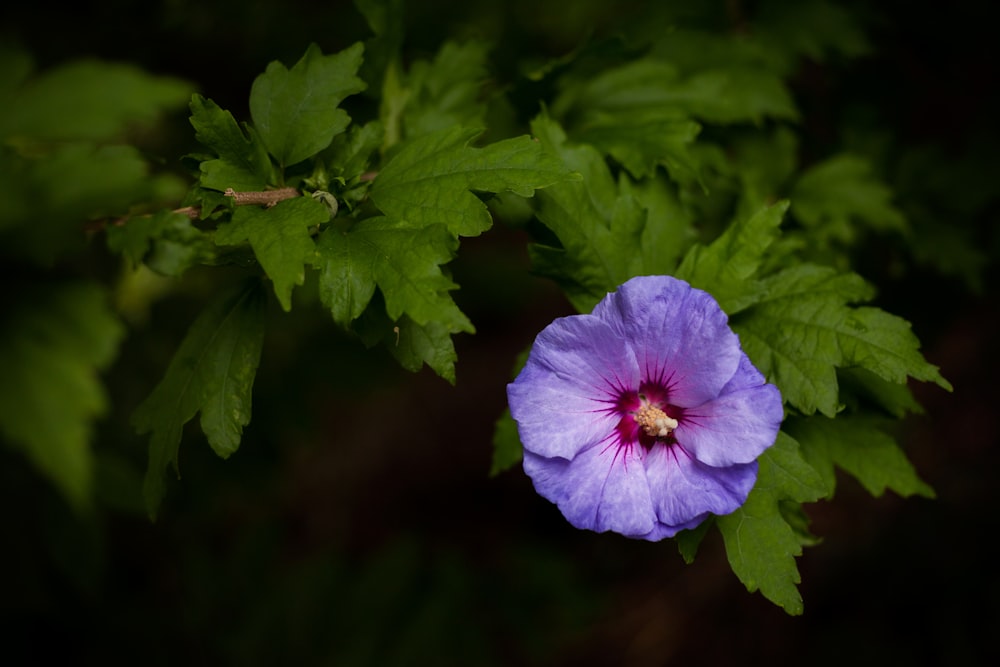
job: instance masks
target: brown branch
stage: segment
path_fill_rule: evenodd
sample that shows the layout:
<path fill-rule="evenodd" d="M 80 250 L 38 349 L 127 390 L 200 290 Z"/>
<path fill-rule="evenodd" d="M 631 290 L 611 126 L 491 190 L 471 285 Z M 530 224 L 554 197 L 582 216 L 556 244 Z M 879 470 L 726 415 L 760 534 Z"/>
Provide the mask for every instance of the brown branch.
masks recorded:
<path fill-rule="evenodd" d="M 300 196 L 300 194 L 296 188 L 286 187 L 277 190 L 261 191 L 248 191 L 238 192 L 231 188 L 227 188 L 223 195 L 229 197 L 233 197 L 235 205 L 261 205 L 269 207 L 273 206 L 279 202 L 285 200 Z"/>
<path fill-rule="evenodd" d="M 103 230 L 110 226 L 118 227 L 123 226 L 130 220 L 136 217 L 148 218 L 152 214 L 144 214 L 137 216 L 129 215 L 123 216 L 113 219 L 108 219 L 94 220 L 84 223 L 83 229 L 86 234 L 95 233 Z M 193 220 L 199 218 L 201 211 L 200 207 L 186 206 L 171 211 L 171 213 L 183 214 Z"/>
<path fill-rule="evenodd" d="M 240 192 L 228 187 L 223 196 L 233 197 L 235 205 L 260 205 L 271 207 L 281 201 L 300 196 L 299 190 L 290 187 L 267 191 L 246 191 Z M 135 216 L 129 215 L 110 220 L 106 219 L 91 221 L 84 224 L 84 232 L 93 233 L 103 230 L 108 226 L 122 226 Z M 187 206 L 172 210 L 172 213 L 184 214 L 191 220 L 199 219 L 201 215 L 201 207 Z M 147 214 L 137 217 L 149 217 Z"/>

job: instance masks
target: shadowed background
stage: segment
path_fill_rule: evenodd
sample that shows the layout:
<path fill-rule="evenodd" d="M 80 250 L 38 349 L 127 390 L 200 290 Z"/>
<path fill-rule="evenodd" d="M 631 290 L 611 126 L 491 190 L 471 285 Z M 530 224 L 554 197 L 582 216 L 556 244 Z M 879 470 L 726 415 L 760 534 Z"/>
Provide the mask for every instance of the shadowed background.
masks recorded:
<path fill-rule="evenodd" d="M 895 132 L 889 172 L 904 210 L 907 199 L 976 241 L 987 263 L 980 288 L 919 266 L 900 274 L 879 247 L 862 254 L 858 270 L 880 288 L 878 305 L 911 321 L 927 355 L 957 390 L 913 386 L 927 413 L 907 420 L 902 441 L 921 476 L 937 490 L 938 499 L 872 498 L 854 481 L 842 476 L 835 501 L 807 507 L 814 533 L 825 539 L 799 559 L 806 615 L 793 619 L 757 594 L 748 594 L 730 571 L 718 536 L 707 538 L 694 565 L 684 566 L 672 541 L 651 544 L 573 530 L 518 469 L 488 479 L 493 423 L 505 406 L 504 389 L 516 356 L 552 318 L 572 311 L 553 285 L 529 276 L 522 233 L 499 225 L 483 237 L 464 240 L 452 270 L 462 288 L 455 298 L 479 331 L 459 338 L 456 387 L 426 371 L 408 375 L 381 351 L 368 352 L 309 309 L 272 313 L 254 394 L 254 415 L 239 452 L 226 462 L 214 457 L 197 428 L 189 429 L 180 449 L 182 480 L 170 479 L 167 500 L 156 525 L 144 518 L 138 493 L 147 442 L 130 430 L 126 417 L 156 382 L 201 300 L 184 292 L 156 304 L 146 325 L 133 329 L 107 379 L 115 414 L 101 424 L 95 447 L 107 452 L 100 511 L 81 519 L 18 455 L 0 449 L 0 522 L 5 536 L 0 563 L 0 656 L 13 665 L 60 657 L 82 664 L 593 665 L 727 664 L 736 660 L 780 664 L 993 664 L 1000 656 L 989 635 L 1000 620 L 994 601 L 1000 593 L 989 542 L 996 523 L 991 501 L 996 484 L 996 326 L 997 188 L 981 175 L 994 173 L 997 63 L 990 59 L 992 15 L 986 4 L 966 1 L 932 13 L 900 2 L 882 3 L 876 15 L 859 3 L 874 50 L 870 55 L 836 67 L 807 62 L 791 84 L 802 113 L 803 157 L 826 154 L 842 137 L 842 128 L 886 124 Z M 51 12 L 16 4 L 3 9 L 0 38 L 26 47 L 43 67 L 87 55 L 135 63 L 152 72 L 187 77 L 206 95 L 244 120 L 250 84 L 271 59 L 293 63 L 311 41 L 330 53 L 370 35 L 351 3 L 269 2 L 127 2 L 106 0 Z M 643 3 L 544 3 L 477 1 L 464 3 L 422 2 L 407 10 L 407 53 L 427 56 L 445 39 L 477 35 L 493 40 L 497 78 L 515 77 L 518 57 L 554 57 Z M 196 148 L 181 114 L 143 144 L 169 162 Z M 901 156 L 914 145 L 932 148 L 942 156 L 932 171 L 911 170 Z"/>

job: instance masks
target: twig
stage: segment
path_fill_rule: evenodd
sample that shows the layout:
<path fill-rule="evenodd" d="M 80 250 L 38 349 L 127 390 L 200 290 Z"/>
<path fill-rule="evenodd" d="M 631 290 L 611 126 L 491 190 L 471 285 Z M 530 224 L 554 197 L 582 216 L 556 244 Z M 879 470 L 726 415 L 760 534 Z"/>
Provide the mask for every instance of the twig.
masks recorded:
<path fill-rule="evenodd" d="M 109 226 L 118 227 L 124 226 L 128 221 L 136 217 L 148 218 L 151 214 L 145 214 L 138 216 L 127 215 L 110 220 L 108 219 L 95 220 L 84 223 L 83 229 L 85 233 L 95 233 L 104 230 Z M 172 213 L 179 214 L 183 214 L 192 220 L 199 219 L 201 212 L 201 207 L 187 206 L 170 211 Z"/>
<path fill-rule="evenodd" d="M 233 197 L 235 205 L 261 205 L 269 207 L 273 206 L 279 202 L 288 199 L 300 196 L 300 194 L 296 188 L 290 187 L 286 187 L 277 190 L 259 191 L 248 191 L 238 192 L 231 188 L 227 188 L 223 195 L 229 197 Z"/>
<path fill-rule="evenodd" d="M 240 192 L 229 188 L 224 192 L 224 196 L 233 197 L 235 205 L 260 205 L 271 207 L 281 201 L 300 196 L 299 190 L 291 187 L 267 191 L 246 191 Z M 110 220 L 98 220 L 85 223 L 84 232 L 93 233 L 104 229 L 108 226 L 122 226 L 135 216 L 125 216 Z M 190 219 L 194 220 L 201 217 L 201 207 L 188 206 L 172 210 L 172 213 L 184 214 Z M 138 217 L 149 217 L 147 215 Z"/>

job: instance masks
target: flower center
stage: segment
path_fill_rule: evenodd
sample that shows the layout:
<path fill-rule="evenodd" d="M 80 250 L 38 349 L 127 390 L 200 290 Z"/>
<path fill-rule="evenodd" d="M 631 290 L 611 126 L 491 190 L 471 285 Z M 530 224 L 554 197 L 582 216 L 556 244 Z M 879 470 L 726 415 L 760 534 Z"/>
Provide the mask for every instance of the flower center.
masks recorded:
<path fill-rule="evenodd" d="M 643 401 L 643 405 L 637 410 L 633 416 L 634 420 L 644 431 L 649 436 L 663 438 L 668 436 L 678 427 L 679 422 L 669 416 L 661 409 Z"/>

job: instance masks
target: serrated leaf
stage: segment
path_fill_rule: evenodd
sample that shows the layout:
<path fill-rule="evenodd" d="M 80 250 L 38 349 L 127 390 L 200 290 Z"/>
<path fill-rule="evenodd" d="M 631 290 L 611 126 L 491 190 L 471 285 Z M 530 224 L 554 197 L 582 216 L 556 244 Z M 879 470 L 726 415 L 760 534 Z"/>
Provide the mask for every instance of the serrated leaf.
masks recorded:
<path fill-rule="evenodd" d="M 320 270 L 320 298 L 330 309 L 335 321 L 346 327 L 366 309 L 377 286 L 383 294 L 387 315 L 396 321 L 405 314 L 421 327 L 437 322 L 450 332 L 473 331 L 472 325 L 455 304 L 449 293 L 457 287 L 440 269 L 453 258 L 458 245 L 457 240 L 441 225 L 418 226 L 384 217 L 364 219 L 345 231 L 334 228 L 326 229 L 318 239 L 316 265 Z"/>
<path fill-rule="evenodd" d="M 696 118 L 709 122 L 724 124 L 751 122 L 759 125 L 765 118 L 792 120 L 798 119 L 798 113 L 791 96 L 779 75 L 765 69 L 735 66 L 704 71 L 687 78 L 674 94 L 680 107 Z"/>
<path fill-rule="evenodd" d="M 735 63 L 710 69 L 702 69 L 683 77 L 673 64 L 650 57 L 609 69 L 582 82 L 569 82 L 553 106 L 553 113 L 559 116 L 573 109 L 586 114 L 619 113 L 639 114 L 647 118 L 682 120 L 691 116 L 708 122 L 725 124 L 748 122 L 759 123 L 766 117 L 792 119 L 798 117 L 791 96 L 778 75 L 764 68 Z"/>
<path fill-rule="evenodd" d="M 426 364 L 440 376 L 452 384 L 456 382 L 455 367 L 457 357 L 452 338 L 453 328 L 443 323 L 435 321 L 419 324 L 403 314 L 396 322 L 392 332 L 397 338 L 393 341 L 386 341 L 387 348 L 392 356 L 399 362 L 402 367 L 412 372 L 419 371 L 422 365 Z"/>
<path fill-rule="evenodd" d="M 193 226 L 187 215 L 166 210 L 162 210 L 150 216 L 131 217 L 125 224 L 108 227 L 106 233 L 109 250 L 122 254 L 131 264 L 133 268 L 144 262 L 151 268 L 163 275 L 178 276 L 196 264 L 212 261 L 215 257 L 215 249 L 207 234 Z"/>
<path fill-rule="evenodd" d="M 590 146 L 571 146 L 566 143 L 566 135 L 556 122 L 543 115 L 533 121 L 532 130 L 547 151 L 558 156 L 569 167 L 583 176 L 582 180 L 559 183 L 539 193 L 538 219 L 558 237 L 561 247 L 535 244 L 528 248 L 535 271 L 553 279 L 564 289 L 574 306 L 582 312 L 588 312 L 601 298 L 631 277 L 644 272 L 643 255 L 635 252 L 646 224 L 646 212 L 627 185 L 616 184 L 602 156 Z"/>
<path fill-rule="evenodd" d="M 793 215 L 817 235 L 847 244 L 855 241 L 862 226 L 881 231 L 895 230 L 902 231 L 906 229 L 906 221 L 901 212 L 892 205 L 893 191 L 874 176 L 872 167 L 868 160 L 857 155 L 841 154 L 815 165 L 801 175 L 791 194 Z"/>
<path fill-rule="evenodd" d="M 251 415 L 251 391 L 263 343 L 265 298 L 259 281 L 253 280 L 212 302 L 193 323 L 160 382 L 133 414 L 132 422 L 139 434 L 150 433 L 150 457 L 144 484 L 144 494 L 148 512 L 154 519 L 165 491 L 164 474 L 169 466 L 177 467 L 177 456 L 184 424 L 201 411 L 201 426 L 213 450 L 224 459 L 238 449 L 244 425 L 249 423 Z"/>
<path fill-rule="evenodd" d="M 102 141 L 117 138 L 135 124 L 149 125 L 165 110 L 182 107 L 192 93 L 192 85 L 179 79 L 151 75 L 132 65 L 110 63 L 91 60 L 81 60 L 54 68 L 26 81 L 10 96 L 5 95 L 4 103 L 0 109 L 0 138 L 16 137 L 47 141 Z"/>
<path fill-rule="evenodd" d="M 338 178 L 345 183 L 350 183 L 359 178 L 368 167 L 374 153 L 381 143 L 384 131 L 380 122 L 373 121 L 361 126 L 353 126 L 348 132 L 335 137 L 329 149 L 324 153 L 330 174 Z"/>
<path fill-rule="evenodd" d="M 764 297 L 754 305 L 731 320 L 732 327 L 739 335 L 744 349 L 754 363 L 781 391 L 784 399 L 807 415 L 818 410 L 831 418 L 838 412 L 838 387 L 835 368 L 859 366 L 875 373 L 887 381 L 901 383 L 908 377 L 924 381 L 931 381 L 948 390 L 952 387 L 919 352 L 919 343 L 905 320 L 872 307 L 853 307 L 848 304 L 871 298 L 871 289 L 855 274 L 839 274 L 831 269 L 801 264 L 762 281 Z"/>
<path fill-rule="evenodd" d="M 321 203 L 309 197 L 296 197 L 280 202 L 273 207 L 243 206 L 236 207 L 231 220 L 218 228 L 215 238 L 216 243 L 223 245 L 235 245 L 248 240 L 258 261 L 273 283 L 276 296 L 285 311 L 291 310 L 291 294 L 294 286 L 303 284 L 306 264 L 314 260 L 316 248 L 309 229 L 329 220 L 329 210 Z"/>
<path fill-rule="evenodd" d="M 324 56 L 316 44 L 310 45 L 303 57 L 289 70 L 281 63 L 276 61 L 269 64 L 265 72 L 256 78 L 251 89 L 250 102 L 251 117 L 269 151 L 282 166 L 290 166 L 320 152 L 329 145 L 333 137 L 346 129 L 350 121 L 349 115 L 338 106 L 344 99 L 365 89 L 366 85 L 356 74 L 362 62 L 363 45 L 358 43 L 338 53 Z"/>
<path fill-rule="evenodd" d="M 93 421 L 105 412 L 107 398 L 98 374 L 114 357 L 124 332 L 122 325 L 110 310 L 104 290 L 97 285 L 86 283 L 68 283 L 25 288 L 4 300 L 5 322 L 0 331 L 0 366 L 5 370 L 0 377 L 0 433 L 9 445 L 21 450 L 37 469 L 52 482 L 75 508 L 84 509 L 90 504 L 93 490 L 94 461 L 89 447 Z"/>
<path fill-rule="evenodd" d="M 684 258 L 674 275 L 713 295 L 725 312 L 732 315 L 754 303 L 762 297 L 762 288 L 756 278 L 768 249 L 778 237 L 782 218 L 789 205 L 786 200 L 771 206 L 766 206 L 749 218 L 730 225 L 722 235 L 706 247 L 700 245 L 692 247 Z"/>
<path fill-rule="evenodd" d="M 823 497 L 827 490 L 820 476 L 802 457 L 797 442 L 783 432 L 779 432 L 777 442 L 760 457 L 757 482 L 746 503 L 732 514 L 718 517 L 716 522 L 723 537 L 728 559 L 734 572 L 750 592 L 758 590 L 767 598 L 794 616 L 803 612 L 802 598 L 797 589 L 800 578 L 794 558 L 801 555 L 802 545 L 799 535 L 787 522 L 780 509 L 781 501 L 811 502 Z"/>
<path fill-rule="evenodd" d="M 452 127 L 482 127 L 485 123 L 486 105 L 480 93 L 487 76 L 485 63 L 489 46 L 479 42 L 472 41 L 461 44 L 449 41 L 444 43 L 432 62 L 418 61 L 410 67 L 405 84 L 408 92 L 402 112 L 402 122 L 406 138 L 413 138 Z"/>
<path fill-rule="evenodd" d="M 468 143 L 481 131 L 454 127 L 433 133 L 405 143 L 399 152 L 383 167 L 372 187 L 371 196 L 378 208 L 391 217 L 418 225 L 443 224 L 456 236 L 476 236 L 493 225 L 486 205 L 471 192 L 476 191 L 496 193 L 507 191 L 526 197 L 532 196 L 536 190 L 570 178 L 570 174 L 556 158 L 545 153 L 539 144 L 526 136 L 500 141 L 480 149 L 468 147 Z"/>
<path fill-rule="evenodd" d="M 203 161 L 200 165 L 202 187 L 224 192 L 228 187 L 238 191 L 250 191 L 263 190 L 267 185 L 277 185 L 273 166 L 263 143 L 253 128 L 245 125 L 241 128 L 230 113 L 222 109 L 212 101 L 195 94 L 190 103 L 191 113 L 190 122 L 196 131 L 195 138 L 217 155 L 218 159 Z"/>
<path fill-rule="evenodd" d="M 371 302 L 359 318 L 353 322 L 352 329 L 368 348 L 381 343 L 403 368 L 412 372 L 419 371 L 425 363 L 441 377 L 451 383 L 455 384 L 455 365 L 457 358 L 451 336 L 458 331 L 439 322 L 429 322 L 424 325 L 416 323 L 405 314 L 394 320 L 387 315 L 381 292 L 376 292 Z"/>
<path fill-rule="evenodd" d="M 562 90 L 552 106 L 552 115 L 562 117 L 574 109 L 591 113 L 628 111 L 633 112 L 649 111 L 661 118 L 683 120 L 683 114 L 674 105 L 673 91 L 681 78 L 675 65 L 657 59 L 645 58 L 605 70 L 597 75 L 582 79 L 567 77 L 560 82 Z"/>
<path fill-rule="evenodd" d="M 878 498 L 888 488 L 903 496 L 918 495 L 934 498 L 934 491 L 917 476 L 915 469 L 892 437 L 886 431 L 892 424 L 891 420 L 866 416 L 841 416 L 834 419 L 817 416 L 806 418 L 790 418 L 785 425 L 788 431 L 801 444 L 803 456 L 822 476 L 832 498 L 836 481 L 834 466 L 841 468 L 856 478 L 867 491 Z"/>
<path fill-rule="evenodd" d="M 676 179 L 697 179 L 699 169 L 697 161 L 688 149 L 701 129 L 697 123 L 685 120 L 633 118 L 626 114 L 615 114 L 589 121 L 586 126 L 574 130 L 573 136 L 576 141 L 593 145 L 611 156 L 625 167 L 634 178 L 639 179 L 651 175 L 658 165 L 664 165 Z"/>

